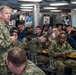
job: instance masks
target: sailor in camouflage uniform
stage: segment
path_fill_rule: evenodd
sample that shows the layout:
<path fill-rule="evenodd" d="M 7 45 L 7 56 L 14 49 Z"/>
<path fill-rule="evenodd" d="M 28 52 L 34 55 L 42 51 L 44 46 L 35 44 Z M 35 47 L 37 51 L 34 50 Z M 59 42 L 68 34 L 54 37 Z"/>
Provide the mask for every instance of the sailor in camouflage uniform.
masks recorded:
<path fill-rule="evenodd" d="M 22 43 L 25 51 L 28 59 L 31 59 L 31 52 L 32 46 L 31 48 L 32 43 L 31 42 L 33 38 L 33 33 L 29 31 L 26 33 L 26 37 L 23 38 Z"/>
<path fill-rule="evenodd" d="M 0 7 L 0 13 L 2 17 L 2 19 L 0 21 L 0 50 L 4 48 L 6 48 L 10 46 L 11 44 L 10 34 L 9 30 L 8 25 L 7 25 L 10 19 L 10 14 L 11 12 L 9 7 L 7 6 L 4 6 Z M 6 15 L 6 13 L 7 13 L 7 14 Z M 6 16 L 6 17 L 5 18 L 5 16 Z"/>
<path fill-rule="evenodd" d="M 29 32 L 26 33 L 26 37 L 25 38 L 23 38 L 22 42 L 25 49 L 25 53 L 26 51 L 30 53 L 26 53 L 28 58 L 28 59 L 31 59 L 35 64 L 37 60 L 37 62 L 42 63 L 42 62 L 44 63 L 44 62 L 48 62 L 47 60 L 49 59 L 45 55 L 42 55 L 42 50 L 44 49 L 42 48 L 42 43 L 41 42 L 42 40 L 45 40 L 45 38 L 43 38 L 43 36 L 42 37 L 33 38 L 33 33 Z M 29 58 L 30 55 L 30 58 Z M 30 51 L 30 52 L 29 51 Z M 39 54 L 39 55 L 38 55 Z"/>
<path fill-rule="evenodd" d="M 0 9 L 0 60 L 1 58 L 2 60 L 2 56 L 4 52 L 6 52 L 7 49 L 11 46 L 12 42 L 10 38 L 10 32 L 8 27 L 8 23 L 10 19 L 10 17 L 11 13 L 10 15 L 11 11 L 10 8 L 7 6 L 1 6 Z M 0 61 L 1 63 L 1 60 Z"/>
<path fill-rule="evenodd" d="M 72 70 L 73 68 L 72 73 L 74 75 L 76 75 L 76 61 L 71 59 L 67 59 L 66 56 L 68 54 L 72 52 L 72 48 L 71 47 L 66 41 L 67 37 L 65 31 L 64 33 L 63 31 L 59 33 L 58 36 L 49 47 L 49 48 L 48 52 L 51 57 L 53 57 L 53 65 L 56 70 L 57 68 L 57 71 L 58 75 L 64 75 L 64 69 L 67 67 L 71 68 Z"/>
<path fill-rule="evenodd" d="M 22 43 L 24 47 L 25 51 L 28 50 L 32 49 L 31 48 L 31 43 L 32 45 L 31 41 L 33 38 L 33 33 L 29 31 L 27 32 L 26 33 L 26 37 L 23 38 Z"/>
<path fill-rule="evenodd" d="M 9 49 L 6 56 L 6 59 L 3 64 L 3 63 L 0 65 L 0 75 L 45 75 L 45 73 L 32 62 L 28 60 L 27 59 L 25 54 L 25 51 L 17 47 L 13 47 L 13 48 L 11 48 L 10 50 Z M 6 62 L 5 62 L 6 61 Z"/>
<path fill-rule="evenodd" d="M 24 47 L 22 43 L 18 40 L 18 36 L 17 32 L 13 31 L 10 33 L 10 37 L 12 40 L 12 44 L 11 47 L 18 47 L 24 49 Z M 14 39 L 12 39 L 12 37 L 13 35 Z"/>
<path fill-rule="evenodd" d="M 32 40 L 31 51 L 35 52 L 36 54 L 37 52 L 37 56 L 36 56 L 38 64 L 39 63 L 43 63 L 47 68 L 49 64 L 49 57 L 47 53 L 46 54 L 45 50 L 48 49 L 48 46 L 51 44 L 47 42 L 47 39 L 44 35 L 33 39 Z"/>

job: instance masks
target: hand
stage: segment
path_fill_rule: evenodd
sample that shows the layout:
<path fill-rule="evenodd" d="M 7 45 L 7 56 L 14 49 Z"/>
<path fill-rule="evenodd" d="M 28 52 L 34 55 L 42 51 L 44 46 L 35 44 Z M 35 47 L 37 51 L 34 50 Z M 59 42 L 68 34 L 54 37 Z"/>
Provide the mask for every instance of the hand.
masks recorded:
<path fill-rule="evenodd" d="M 44 50 L 41 52 L 46 54 L 47 52 Z"/>
<path fill-rule="evenodd" d="M 46 38 L 43 36 L 37 38 L 42 42 L 46 42 Z"/>
<path fill-rule="evenodd" d="M 65 58 L 66 58 L 66 53 L 65 52 L 61 52 L 59 55 Z"/>

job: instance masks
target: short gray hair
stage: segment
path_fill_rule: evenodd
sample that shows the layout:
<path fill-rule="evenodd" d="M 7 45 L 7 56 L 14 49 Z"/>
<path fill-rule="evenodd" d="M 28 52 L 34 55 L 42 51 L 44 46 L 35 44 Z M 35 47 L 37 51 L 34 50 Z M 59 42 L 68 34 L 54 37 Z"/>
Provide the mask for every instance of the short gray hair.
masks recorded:
<path fill-rule="evenodd" d="M 10 10 L 10 7 L 6 5 L 2 6 L 0 6 L 0 12 L 2 12 L 4 8 L 9 8 Z"/>

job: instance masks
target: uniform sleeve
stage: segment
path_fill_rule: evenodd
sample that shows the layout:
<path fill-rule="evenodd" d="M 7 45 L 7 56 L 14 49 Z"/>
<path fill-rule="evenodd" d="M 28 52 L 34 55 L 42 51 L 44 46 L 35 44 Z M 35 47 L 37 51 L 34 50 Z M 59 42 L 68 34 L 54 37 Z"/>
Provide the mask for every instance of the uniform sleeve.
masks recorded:
<path fill-rule="evenodd" d="M 8 45 L 9 47 L 12 42 L 10 38 L 10 35 L 7 33 L 6 32 L 4 29 L 3 31 L 0 27 L 0 46 L 4 48 L 8 47 Z"/>
<path fill-rule="evenodd" d="M 42 71 L 44 70 L 42 70 L 34 64 L 33 66 L 32 64 L 31 70 L 30 74 L 31 73 L 30 75 L 47 75 Z"/>
<path fill-rule="evenodd" d="M 48 48 L 48 52 L 49 56 L 55 56 L 53 57 L 59 56 L 59 53 L 61 53 L 54 50 L 56 50 L 56 46 L 55 43 L 52 43 Z"/>
<path fill-rule="evenodd" d="M 51 56 L 55 56 L 53 57 L 60 56 L 58 55 L 62 52 L 65 52 L 67 54 L 72 52 L 72 48 L 67 42 L 63 44 L 65 45 L 62 46 L 62 48 L 57 45 L 57 42 L 55 45 L 54 41 L 49 47 L 48 50 L 48 54 Z"/>
<path fill-rule="evenodd" d="M 2 63 L 0 61 L 0 75 L 9 75 L 7 73 L 8 71 L 6 66 L 5 59 L 1 59 Z M 3 58 L 5 58 L 6 55 L 5 54 Z"/>
<path fill-rule="evenodd" d="M 0 66 L 0 75 L 9 75 L 7 74 L 8 72 L 6 66 L 4 65 L 5 66 Z"/>
<path fill-rule="evenodd" d="M 22 42 L 23 46 L 27 46 L 26 39 L 27 38 L 23 38 Z"/>
<path fill-rule="evenodd" d="M 36 66 L 33 62 L 28 60 L 27 63 L 29 64 L 27 64 L 25 69 L 23 73 L 20 75 L 24 75 L 22 74 L 27 75 L 46 75 L 40 68 Z"/>
<path fill-rule="evenodd" d="M 24 50 L 24 47 L 22 43 L 21 42 L 17 40 L 17 46 L 22 49 Z M 15 44 L 15 46 L 16 46 L 16 45 Z"/>
<path fill-rule="evenodd" d="M 72 52 L 73 50 L 69 43 L 66 42 L 66 48 L 65 53 L 68 54 Z"/>
<path fill-rule="evenodd" d="M 33 71 L 32 75 L 46 75 L 42 70 L 38 70 L 34 72 Z"/>
<path fill-rule="evenodd" d="M 31 47 L 33 51 L 39 53 L 37 52 L 42 52 L 42 46 L 40 40 L 37 39 L 39 38 L 35 38 L 30 42 L 32 43 Z"/>
<path fill-rule="evenodd" d="M 46 75 L 42 70 L 38 70 L 37 68 L 37 70 L 35 69 L 30 72 L 29 70 L 28 73 L 24 73 L 21 75 Z M 31 69 L 30 68 L 30 70 L 31 70 Z"/>
<path fill-rule="evenodd" d="M 29 50 L 29 46 L 28 48 L 29 45 L 26 38 L 23 38 L 22 43 L 24 50 Z"/>

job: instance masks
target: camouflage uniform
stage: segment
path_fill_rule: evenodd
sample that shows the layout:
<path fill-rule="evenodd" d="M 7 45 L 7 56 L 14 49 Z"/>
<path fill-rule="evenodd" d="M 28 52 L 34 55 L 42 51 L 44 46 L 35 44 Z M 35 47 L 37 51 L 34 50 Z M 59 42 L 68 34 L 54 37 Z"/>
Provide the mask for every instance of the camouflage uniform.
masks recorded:
<path fill-rule="evenodd" d="M 11 47 L 18 47 L 22 49 L 24 49 L 23 44 L 17 40 L 15 43 L 12 43 Z"/>
<path fill-rule="evenodd" d="M 29 41 L 25 38 L 23 38 L 22 43 L 25 49 L 25 50 L 29 50 L 35 52 L 41 52 L 42 48 L 41 42 L 36 38 L 35 38 L 30 41 Z"/>
<path fill-rule="evenodd" d="M 37 53 L 37 57 L 36 55 L 37 59 L 38 64 L 39 63 L 43 63 L 46 67 L 49 65 L 49 56 L 46 54 L 42 53 L 43 49 L 45 49 L 47 48 L 48 44 L 49 43 L 41 43 L 41 42 L 38 38 L 34 38 L 32 41 L 32 48 L 31 46 L 32 51 Z M 43 47 L 44 44 L 44 48 Z"/>
<path fill-rule="evenodd" d="M 28 60 L 26 66 L 20 75 L 45 75 L 45 73 L 40 69 L 36 66 L 35 66 L 33 62 L 32 64 L 32 62 Z M 5 63 L 1 65 L 0 68 L 0 75 L 16 75 L 14 74 L 8 70 L 6 63 Z"/>
<path fill-rule="evenodd" d="M 7 25 L 1 21 L 0 22 L 0 61 L 2 58 L 2 56 L 5 51 L 6 53 L 6 51 L 10 46 L 12 43 L 11 39 L 10 38 L 10 34 L 9 29 Z M 1 64 L 1 60 L 0 62 Z"/>
<path fill-rule="evenodd" d="M 5 49 L 9 47 L 10 46 L 12 42 L 10 38 L 10 32 L 8 26 L 4 23 L 0 21 L 0 52 L 2 48 L 3 50 L 5 47 Z"/>
<path fill-rule="evenodd" d="M 39 38 L 33 38 L 31 42 L 32 43 L 31 47 L 31 51 L 35 52 L 39 53 L 37 52 L 42 52 L 42 46 L 40 40 L 37 39 Z"/>
<path fill-rule="evenodd" d="M 48 51 L 49 55 L 52 56 L 53 56 L 53 65 L 55 68 L 56 70 L 57 68 L 58 75 L 64 75 L 64 71 L 65 67 L 68 67 L 73 69 L 73 71 L 75 71 L 75 72 L 72 73 L 75 73 L 75 74 L 72 75 L 76 75 L 76 66 L 76 61 L 71 59 L 64 58 L 60 56 L 59 57 L 59 53 L 63 52 L 67 52 L 65 53 L 68 54 L 72 52 L 72 49 L 70 45 L 66 42 L 65 42 L 61 45 L 58 40 L 59 39 L 55 39 L 51 45 L 49 46 Z"/>
<path fill-rule="evenodd" d="M 31 59 L 31 57 L 29 57 L 32 52 L 36 52 L 36 53 L 41 51 L 42 46 L 40 46 L 40 41 L 38 41 L 38 42 L 36 41 L 36 39 L 33 39 L 30 41 L 27 40 L 27 38 L 23 38 L 22 43 L 24 47 L 25 51 L 28 51 L 29 53 L 28 54 L 26 53 L 26 55 L 27 55 L 28 59 Z M 37 42 L 37 43 L 36 42 Z M 38 44 L 37 44 L 38 43 Z M 30 52 L 31 52 L 31 53 Z"/>
<path fill-rule="evenodd" d="M 33 49 L 32 44 L 32 40 L 28 41 L 27 38 L 23 38 L 22 43 L 24 47 L 24 49 L 26 53 L 28 59 L 31 60 L 32 60 L 31 55 Z"/>
<path fill-rule="evenodd" d="M 25 51 L 28 50 L 32 49 L 31 48 L 31 41 L 29 41 L 25 38 L 23 38 L 22 43 L 24 47 Z"/>
<path fill-rule="evenodd" d="M 42 44 L 39 39 L 38 41 L 38 38 L 34 38 L 30 41 L 29 41 L 25 38 L 23 38 L 22 42 L 26 52 L 27 49 L 28 52 L 28 49 L 31 53 L 31 57 L 29 58 L 34 62 L 38 61 L 36 62 L 40 63 L 44 63 L 48 62 L 48 59 L 45 55 L 39 54 L 42 53 L 43 48 L 42 47 Z M 26 54 L 27 54 L 28 53 L 26 53 Z M 37 55 L 38 54 L 40 55 Z M 28 55 L 27 56 L 28 58 Z M 32 60 L 32 59 L 33 59 L 34 60 Z"/>

